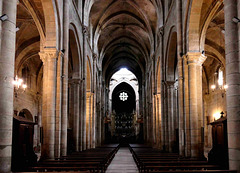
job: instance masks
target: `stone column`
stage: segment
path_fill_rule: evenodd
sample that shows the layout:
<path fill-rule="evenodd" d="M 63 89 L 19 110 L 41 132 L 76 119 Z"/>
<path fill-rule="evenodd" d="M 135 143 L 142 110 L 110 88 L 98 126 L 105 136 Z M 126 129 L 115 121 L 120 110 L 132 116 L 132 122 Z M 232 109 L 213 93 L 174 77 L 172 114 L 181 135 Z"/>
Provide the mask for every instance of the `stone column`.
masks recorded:
<path fill-rule="evenodd" d="M 63 32 L 63 45 L 65 52 L 64 51 L 63 68 L 63 73 L 62 88 L 62 101 L 61 128 L 61 150 L 60 155 L 62 156 L 66 156 L 67 154 L 67 126 L 68 100 L 68 65 L 69 39 L 69 2 L 68 0 L 64 0 L 64 6 L 63 4 L 64 12 L 64 16 L 63 21 L 64 25 Z"/>
<path fill-rule="evenodd" d="M 173 93 L 173 119 L 174 135 L 173 133 L 174 139 L 173 137 L 174 141 L 173 152 L 175 152 L 179 151 L 179 145 L 178 147 L 179 137 L 179 114 L 178 109 L 179 111 L 178 104 L 178 84 L 177 80 L 174 84 Z"/>
<path fill-rule="evenodd" d="M 164 106 L 163 107 L 163 119 L 164 135 L 164 149 L 167 151 L 169 151 L 169 128 L 168 123 L 169 119 L 168 114 L 168 100 L 167 89 L 167 85 L 166 81 L 164 81 L 163 86 L 163 92 L 162 97 Z"/>
<path fill-rule="evenodd" d="M 158 148 L 158 147 L 159 141 L 158 143 L 159 137 L 158 138 L 159 133 L 158 132 L 159 128 L 158 130 L 159 124 L 157 123 L 159 123 L 158 108 L 158 100 L 157 93 L 154 93 L 154 97 L 153 95 L 154 99 L 154 104 L 155 118 L 155 123 L 154 121 L 155 125 L 155 147 Z"/>
<path fill-rule="evenodd" d="M 11 159 L 12 137 L 12 131 L 13 109 L 13 86 L 12 82 L 14 77 L 14 73 L 15 51 L 16 29 L 16 7 L 17 3 L 16 0 L 4 0 L 0 2 L 2 6 L 2 14 L 8 14 L 8 20 L 4 22 L 0 21 L 0 25 L 2 26 L 2 31 L 0 32 L 1 36 L 0 38 L 1 43 L 0 52 L 0 83 L 1 81 L 0 90 L 0 97 L 1 95 L 0 104 L 0 134 L 1 138 L 0 143 L 0 172 L 10 172 L 11 168 Z"/>
<path fill-rule="evenodd" d="M 161 142 L 162 142 L 161 139 L 161 133 L 162 135 L 161 126 L 161 106 L 160 102 L 161 98 L 161 94 L 159 93 L 157 93 L 156 98 L 156 103 L 157 109 L 156 107 L 157 114 L 157 118 L 156 116 L 157 120 L 156 118 L 157 124 L 157 128 L 156 132 L 157 140 L 157 147 L 158 149 L 162 149 Z"/>
<path fill-rule="evenodd" d="M 168 101 L 168 115 L 167 113 L 168 119 L 168 124 L 167 122 L 168 128 L 168 134 L 166 134 L 170 137 L 168 137 L 169 141 L 169 152 L 173 152 L 174 136 L 174 121 L 173 116 L 174 118 L 173 111 L 173 93 L 174 85 L 174 81 L 168 81 L 167 84 Z"/>
<path fill-rule="evenodd" d="M 160 92 L 160 96 L 159 100 L 160 104 L 159 110 L 160 108 L 159 114 L 160 112 L 160 139 L 161 137 L 160 145 L 160 149 L 162 150 L 166 149 L 164 148 L 165 144 L 165 130 L 164 132 L 165 126 L 164 118 L 165 114 L 165 107 L 164 100 L 165 102 L 164 93 L 164 84 L 163 80 L 165 76 L 164 74 L 165 68 L 164 58 L 161 57 L 164 57 L 164 27 L 162 26 L 159 30 L 159 34 L 160 46 L 159 44 L 160 52 L 160 71 L 161 69 L 160 77 L 161 83 Z"/>
<path fill-rule="evenodd" d="M 86 150 L 87 148 L 87 137 L 86 120 L 86 91 L 87 85 L 86 81 L 87 75 L 87 59 L 88 41 L 88 34 L 89 36 L 88 28 L 87 26 L 83 26 L 82 30 L 83 34 L 83 65 L 82 63 L 83 72 L 82 77 L 83 75 L 82 88 L 82 109 L 81 114 L 83 127 L 81 128 L 83 129 L 82 136 L 82 142 L 83 150 Z"/>
<path fill-rule="evenodd" d="M 184 93 L 183 74 L 184 76 L 183 69 L 183 60 L 182 56 L 183 52 L 182 29 L 182 0 L 177 0 L 177 40 L 178 38 L 177 45 L 178 43 L 177 47 L 178 53 L 177 52 L 178 60 L 178 97 L 179 121 L 179 154 L 182 156 L 186 155 L 185 154 L 185 150 L 184 143 L 185 145 L 184 138 Z"/>
<path fill-rule="evenodd" d="M 55 133 L 56 121 L 55 123 L 56 117 L 56 85 L 57 67 L 57 63 L 58 51 L 54 48 L 45 48 L 44 51 L 39 53 L 41 60 L 42 58 L 43 64 L 43 77 L 44 81 L 43 90 L 43 112 L 42 116 L 43 128 L 44 133 L 43 134 L 44 137 L 43 142 L 43 157 L 50 158 L 54 158 L 55 144 Z"/>
<path fill-rule="evenodd" d="M 56 99 L 56 118 L 55 139 L 55 157 L 60 157 L 61 145 L 61 122 L 62 116 L 61 118 L 62 106 L 62 60 L 64 55 L 62 51 L 60 51 L 58 55 L 57 66 L 57 73 L 56 80 L 57 78 Z"/>
<path fill-rule="evenodd" d="M 189 80 L 188 82 L 189 77 L 187 57 L 185 54 L 183 57 L 183 69 L 184 73 L 183 78 L 183 84 L 184 92 L 183 90 L 184 106 L 184 114 L 183 118 L 184 126 L 184 130 L 182 130 L 182 138 L 184 138 L 186 139 L 181 141 L 184 143 L 186 144 L 182 147 L 184 147 L 185 153 L 184 153 L 186 157 L 190 157 L 191 155 L 191 147 L 190 130 L 190 125 L 189 108 Z"/>
<path fill-rule="evenodd" d="M 82 134 L 83 130 L 83 121 L 81 111 L 82 113 L 82 98 L 81 100 L 82 92 L 81 94 L 82 88 L 82 80 L 79 80 L 79 133 L 78 131 L 79 135 L 79 151 L 82 151 L 83 149 L 82 137 L 83 133 Z"/>
<path fill-rule="evenodd" d="M 226 95 L 227 97 L 227 116 L 228 136 L 228 140 L 229 162 L 229 168 L 240 171 L 240 114 L 239 116 L 240 110 L 240 71 L 239 64 L 240 66 L 239 59 L 239 42 L 240 30 L 239 23 L 237 24 L 232 21 L 232 17 L 240 17 L 240 10 L 238 10 L 240 6 L 240 0 L 224 0 L 225 24 L 225 30 L 226 64 L 226 80 L 228 87 Z"/>
<path fill-rule="evenodd" d="M 160 116 L 161 122 L 160 121 L 161 125 L 161 142 L 160 146 L 162 150 L 165 150 L 165 122 L 164 120 L 165 116 L 164 112 L 165 114 L 165 108 L 164 99 L 165 101 L 164 96 L 164 84 L 162 81 L 161 86 L 161 96 L 160 100 L 161 104 L 160 110 L 161 112 L 160 111 L 161 115 L 161 118 Z"/>
<path fill-rule="evenodd" d="M 199 85 L 202 85 L 202 65 L 206 58 L 207 57 L 203 56 L 200 52 L 189 52 L 187 55 L 188 68 L 189 80 L 189 104 L 190 122 L 190 126 L 191 146 L 191 157 L 201 157 L 203 153 L 202 154 L 201 135 L 201 129 L 202 125 L 200 121 L 201 120 L 202 112 L 202 92 L 199 91 Z"/>
<path fill-rule="evenodd" d="M 101 108 L 101 96 L 102 98 L 101 91 L 101 71 L 98 71 L 98 77 L 97 84 L 98 82 L 97 86 L 98 85 L 96 93 L 97 95 L 97 109 L 96 109 L 98 114 L 97 115 L 97 126 L 98 128 L 96 132 L 97 132 L 97 136 L 96 134 L 98 140 L 97 141 L 97 145 L 100 146 L 101 144 L 101 131 L 102 127 Z"/>
<path fill-rule="evenodd" d="M 90 140 L 91 136 L 90 133 L 91 135 L 91 94 L 92 93 L 88 92 L 86 94 L 86 139 L 87 149 L 90 149 L 91 139 Z"/>
<path fill-rule="evenodd" d="M 74 104 L 73 102 L 74 106 L 73 123 L 73 131 L 74 145 L 75 151 L 79 151 L 79 128 L 80 122 L 79 118 L 80 120 L 79 107 L 79 102 L 80 98 L 79 91 L 80 80 L 78 79 L 73 79 L 73 83 L 74 95 L 73 94 Z"/>

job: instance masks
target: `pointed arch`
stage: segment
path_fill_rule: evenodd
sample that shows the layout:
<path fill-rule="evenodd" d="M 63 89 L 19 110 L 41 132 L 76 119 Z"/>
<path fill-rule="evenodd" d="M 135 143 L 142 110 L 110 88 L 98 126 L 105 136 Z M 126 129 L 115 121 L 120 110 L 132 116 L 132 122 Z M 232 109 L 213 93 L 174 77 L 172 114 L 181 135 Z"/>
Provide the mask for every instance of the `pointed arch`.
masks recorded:
<path fill-rule="evenodd" d="M 200 29 L 201 11 L 203 3 L 203 0 L 192 0 L 190 6 L 190 12 L 188 20 L 188 29 L 187 27 L 188 33 L 188 37 L 187 35 L 188 40 L 188 44 L 187 52 L 199 52 L 200 50 Z"/>
<path fill-rule="evenodd" d="M 57 26 L 59 25 L 58 18 L 57 4 L 56 0 L 41 0 L 43 8 L 45 21 L 46 34 L 45 47 L 56 47 L 58 50 L 59 46 L 59 40 L 58 35 L 60 28 Z"/>

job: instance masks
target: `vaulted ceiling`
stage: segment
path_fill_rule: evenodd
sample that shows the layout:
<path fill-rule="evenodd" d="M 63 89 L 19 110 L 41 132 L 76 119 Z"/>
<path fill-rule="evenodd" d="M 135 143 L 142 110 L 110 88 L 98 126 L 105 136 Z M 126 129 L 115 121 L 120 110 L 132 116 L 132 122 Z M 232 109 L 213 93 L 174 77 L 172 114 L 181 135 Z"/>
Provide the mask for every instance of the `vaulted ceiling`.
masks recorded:
<path fill-rule="evenodd" d="M 157 3 L 151 0 L 98 0 L 93 5 L 90 12 L 90 16 L 91 32 L 94 43 L 97 47 L 95 49 L 99 54 L 99 61 L 102 66 L 103 73 L 107 82 L 115 71 L 116 72 L 121 67 L 126 67 L 136 75 L 141 83 L 141 80 L 146 69 L 146 64 L 149 60 L 154 50 L 156 29 L 158 24 L 157 21 L 158 12 Z"/>

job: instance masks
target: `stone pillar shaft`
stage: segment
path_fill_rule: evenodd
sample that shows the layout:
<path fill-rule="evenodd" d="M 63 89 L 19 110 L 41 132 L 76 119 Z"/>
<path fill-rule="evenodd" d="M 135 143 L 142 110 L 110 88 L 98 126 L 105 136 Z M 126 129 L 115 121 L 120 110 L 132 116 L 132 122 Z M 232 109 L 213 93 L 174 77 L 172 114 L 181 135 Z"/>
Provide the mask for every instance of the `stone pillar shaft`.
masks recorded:
<path fill-rule="evenodd" d="M 163 105 L 164 103 L 164 121 L 163 119 L 164 123 L 163 121 L 164 125 L 164 138 L 165 150 L 168 151 L 169 151 L 169 128 L 168 123 L 169 119 L 168 114 L 168 103 L 167 88 L 166 83 L 165 83 L 164 87 L 163 91 L 164 89 L 164 94 L 163 99 L 164 97 L 163 101 L 164 99 Z"/>
<path fill-rule="evenodd" d="M 43 91 L 43 116 L 42 114 L 43 120 L 43 127 L 44 135 L 43 133 L 44 138 L 43 143 L 43 156 L 47 158 L 54 158 L 55 148 L 55 131 L 56 121 L 55 123 L 56 117 L 56 88 L 57 66 L 57 62 L 58 52 L 56 49 L 52 48 L 47 48 L 43 51 L 45 52 L 40 52 L 39 54 L 43 62 L 43 76 L 44 80 Z"/>
<path fill-rule="evenodd" d="M 87 28 L 85 25 L 82 29 L 84 34 L 83 41 L 83 72 L 82 77 L 83 75 L 82 90 L 82 112 L 81 110 L 82 123 L 83 127 L 82 128 L 82 142 L 83 150 L 86 150 L 87 148 L 87 140 L 86 117 L 86 91 L 87 85 L 86 81 L 87 75 L 87 52 L 88 48 L 87 43 L 88 45 L 87 38 L 87 31 L 86 33 Z"/>
<path fill-rule="evenodd" d="M 83 149 L 82 137 L 83 133 L 83 123 L 82 125 L 83 121 L 82 116 L 81 117 L 82 113 L 81 115 L 82 107 L 81 93 L 82 89 L 82 80 L 79 85 L 79 151 L 82 151 Z"/>
<path fill-rule="evenodd" d="M 201 122 L 201 118 L 202 114 L 198 114 L 201 113 L 202 105 L 202 92 L 199 91 L 199 85 L 202 85 L 202 77 L 200 80 L 201 73 L 202 75 L 202 70 L 201 66 L 204 61 L 205 61 L 206 57 L 202 56 L 201 53 L 196 52 L 198 53 L 188 53 L 187 56 L 188 61 L 189 87 L 189 104 L 190 122 L 190 126 L 191 146 L 191 157 L 201 157 Z"/>
<path fill-rule="evenodd" d="M 62 88 L 62 102 L 61 129 L 61 151 L 60 155 L 62 156 L 66 156 L 67 154 L 67 125 L 68 101 L 68 65 L 69 39 L 69 2 L 68 0 L 64 0 L 64 7 L 63 5 L 64 11 L 64 16 L 63 20 L 64 26 L 63 42 L 64 42 L 63 46 L 65 51 L 64 53 L 63 66 L 63 73 Z"/>
<path fill-rule="evenodd" d="M 0 104 L 0 134 L 1 138 L 0 143 L 0 172 L 10 172 L 11 168 L 11 158 L 12 136 L 12 131 L 13 109 L 13 86 L 12 82 L 14 77 L 14 73 L 15 51 L 16 29 L 16 7 L 17 3 L 16 0 L 4 0 L 0 2 L 2 6 L 2 14 L 8 14 L 8 20 L 4 22 L 0 21 L 0 25 L 2 25 L 2 28 L 0 40 L 0 80 L 1 83 L 0 88 L 0 97 L 1 95 Z"/>
<path fill-rule="evenodd" d="M 80 98 L 79 91 L 79 82 L 77 79 L 73 85 L 74 85 L 74 108 L 73 127 L 73 131 L 74 143 L 75 151 L 79 151 L 79 124 L 80 126 L 79 121 L 80 116 L 79 113 L 79 102 Z"/>
<path fill-rule="evenodd" d="M 182 0 L 177 0 L 177 32 L 178 42 L 177 40 L 178 48 L 178 54 L 177 52 L 178 60 L 178 100 L 179 118 L 179 154 L 182 156 L 186 155 L 185 154 L 185 150 L 184 143 L 185 145 L 184 138 L 184 96 L 183 77 L 183 60 L 180 54 L 183 54 L 183 48 L 182 30 Z"/>
<path fill-rule="evenodd" d="M 91 93 L 89 92 L 87 92 L 86 99 L 86 137 L 87 149 L 90 149 L 91 143 Z"/>
<path fill-rule="evenodd" d="M 188 78 L 189 80 L 189 75 L 187 62 L 187 58 L 184 54 L 183 60 L 184 76 L 183 86 L 185 91 L 183 94 L 184 94 L 184 110 L 185 116 L 183 117 L 184 125 L 184 130 L 182 131 L 183 139 L 185 136 L 185 140 L 181 140 L 186 144 L 183 146 L 185 149 L 185 155 L 186 157 L 190 157 L 191 155 L 191 149 L 190 128 L 190 124 L 189 107 L 189 86 L 188 82 L 189 84 Z"/>
<path fill-rule="evenodd" d="M 227 97 L 227 116 L 228 136 L 228 140 L 229 162 L 229 168 L 235 170 L 240 170 L 240 130 L 240 115 L 239 117 L 240 109 L 240 87 L 239 89 L 240 83 L 240 70 L 239 65 L 240 67 L 239 58 L 239 42 L 240 30 L 239 23 L 237 24 L 232 21 L 232 17 L 240 17 L 240 9 L 239 11 L 240 4 L 240 0 L 224 0 L 225 24 L 225 30 L 226 64 L 226 80 L 228 87 L 226 95 Z"/>
<path fill-rule="evenodd" d="M 167 90 L 168 96 L 168 115 L 167 113 L 168 117 L 168 130 L 169 130 L 167 135 L 170 137 L 168 137 L 169 141 L 169 152 L 172 152 L 173 151 L 174 135 L 174 122 L 173 115 L 174 117 L 173 112 L 173 86 L 174 82 L 167 82 L 168 86 L 168 92 Z"/>
<path fill-rule="evenodd" d="M 55 139 L 55 157 L 60 157 L 61 147 L 61 123 L 62 101 L 62 60 L 63 54 L 61 51 L 58 56 L 57 65 L 57 74 L 56 78 L 57 82 L 56 95 L 56 118 Z"/>

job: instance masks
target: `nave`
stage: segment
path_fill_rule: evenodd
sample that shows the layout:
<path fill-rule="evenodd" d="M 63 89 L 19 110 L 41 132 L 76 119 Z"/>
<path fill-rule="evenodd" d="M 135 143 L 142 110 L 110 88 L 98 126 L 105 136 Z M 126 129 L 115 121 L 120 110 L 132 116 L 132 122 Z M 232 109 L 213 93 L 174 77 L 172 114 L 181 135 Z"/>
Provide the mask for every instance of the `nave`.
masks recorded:
<path fill-rule="evenodd" d="M 224 165 L 220 165 L 216 163 L 208 161 L 203 158 L 196 159 L 184 157 L 180 157 L 178 153 L 167 153 L 163 151 L 158 150 L 146 145 L 142 144 L 129 144 L 129 147 L 118 145 L 120 144 L 107 144 L 100 147 L 80 152 L 74 152 L 68 156 L 62 157 L 57 157 L 54 159 L 48 159 L 42 160 L 35 164 L 31 165 L 31 167 L 25 168 L 25 171 L 30 172 L 63 172 L 65 171 L 70 172 L 91 173 L 95 172 L 102 173 L 106 172 L 107 173 L 146 173 L 150 172 L 157 173 L 225 173 L 237 173 L 237 170 L 227 170 Z"/>
<path fill-rule="evenodd" d="M 58 170 L 75 169 L 85 171 L 89 167 L 90 171 L 99 170 L 105 171 L 116 153 L 117 147 L 111 148 L 103 145 L 114 143 L 132 143 L 145 144 L 151 148 L 138 150 L 147 154 L 157 153 L 159 158 L 164 153 L 178 153 L 173 157 L 203 161 L 232 170 L 240 170 L 240 60 L 240 0 L 0 0 L 0 173 L 24 171 L 33 166 L 48 166 Z M 143 162 L 137 152 L 132 152 L 139 170 L 146 169 L 153 163 Z"/>

